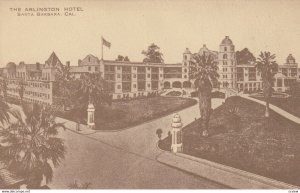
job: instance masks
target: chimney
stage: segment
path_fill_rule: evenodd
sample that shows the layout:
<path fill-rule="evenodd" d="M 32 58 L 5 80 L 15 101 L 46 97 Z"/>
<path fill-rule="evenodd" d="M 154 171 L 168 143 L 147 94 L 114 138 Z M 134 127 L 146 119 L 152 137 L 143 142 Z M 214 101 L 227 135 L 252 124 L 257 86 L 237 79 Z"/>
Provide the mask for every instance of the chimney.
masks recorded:
<path fill-rule="evenodd" d="M 66 66 L 70 67 L 68 66 L 70 66 L 70 61 L 66 61 Z"/>
<path fill-rule="evenodd" d="M 203 44 L 203 47 L 206 48 L 206 44 Z"/>
<path fill-rule="evenodd" d="M 229 36 L 225 36 L 226 39 L 229 39 Z"/>
<path fill-rule="evenodd" d="M 78 62 L 78 66 L 80 66 L 82 61 L 79 59 Z"/>

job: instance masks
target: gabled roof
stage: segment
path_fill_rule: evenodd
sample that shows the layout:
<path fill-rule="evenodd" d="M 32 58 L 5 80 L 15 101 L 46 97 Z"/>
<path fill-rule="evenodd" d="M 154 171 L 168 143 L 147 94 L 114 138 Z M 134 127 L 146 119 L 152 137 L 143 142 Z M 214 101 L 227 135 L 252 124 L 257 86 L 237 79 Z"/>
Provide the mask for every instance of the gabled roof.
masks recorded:
<path fill-rule="evenodd" d="M 209 50 L 206 45 L 205 43 L 201 49 L 200 47 L 200 51 L 199 49 L 198 54 L 202 55 L 205 54 L 203 53 L 208 54 L 206 53 L 211 54 L 216 58 L 218 54 L 218 52 L 217 51 Z"/>
<path fill-rule="evenodd" d="M 280 72 L 277 73 L 273 76 L 276 78 L 286 78 L 286 76 Z"/>
<path fill-rule="evenodd" d="M 97 59 L 99 62 L 99 58 L 91 54 L 90 54 L 86 56 L 83 60 L 87 59 L 88 57 Z"/>
<path fill-rule="evenodd" d="M 62 65 L 61 61 L 59 59 L 55 53 L 56 52 L 52 52 L 52 53 L 48 59 L 49 60 L 46 60 L 45 64 L 49 67 L 56 67 Z"/>

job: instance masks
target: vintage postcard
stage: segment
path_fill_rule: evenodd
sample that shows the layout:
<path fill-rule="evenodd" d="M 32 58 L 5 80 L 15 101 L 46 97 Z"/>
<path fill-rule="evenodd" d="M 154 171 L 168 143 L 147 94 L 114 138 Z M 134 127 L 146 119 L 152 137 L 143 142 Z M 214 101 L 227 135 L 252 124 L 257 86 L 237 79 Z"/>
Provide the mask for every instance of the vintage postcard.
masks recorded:
<path fill-rule="evenodd" d="M 171 0 L 0 0 L 0 189 L 52 189 L 212 189 L 285 189 L 297 191 L 300 186 L 300 66 L 300 1 L 296 0 Z"/>

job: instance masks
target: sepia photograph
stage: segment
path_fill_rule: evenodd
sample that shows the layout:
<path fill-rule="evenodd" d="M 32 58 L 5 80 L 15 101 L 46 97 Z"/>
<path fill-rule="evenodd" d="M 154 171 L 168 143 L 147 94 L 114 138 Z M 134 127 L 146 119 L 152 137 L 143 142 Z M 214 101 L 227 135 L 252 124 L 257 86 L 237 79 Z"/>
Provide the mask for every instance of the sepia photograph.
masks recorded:
<path fill-rule="evenodd" d="M 300 0 L 94 0 L 0 0 L 0 190 L 5 193 L 17 190 L 24 192 L 70 190 L 123 190 L 127 189 L 142 190 L 198 190 L 202 191 L 251 190 L 280 190 L 291 193 L 298 193 L 300 186 L 300 64 Z"/>

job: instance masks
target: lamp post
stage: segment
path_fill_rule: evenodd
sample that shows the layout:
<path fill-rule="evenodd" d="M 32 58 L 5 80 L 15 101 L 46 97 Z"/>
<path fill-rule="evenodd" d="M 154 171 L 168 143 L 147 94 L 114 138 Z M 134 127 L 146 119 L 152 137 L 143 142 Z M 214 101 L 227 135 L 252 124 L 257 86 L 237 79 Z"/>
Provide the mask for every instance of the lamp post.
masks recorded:
<path fill-rule="evenodd" d="M 175 114 L 172 120 L 172 132 L 171 130 L 172 136 L 172 141 L 171 150 L 174 154 L 175 153 L 179 152 L 178 153 L 183 151 L 182 136 L 182 128 L 183 124 L 182 124 L 180 115 L 179 114 Z"/>
<path fill-rule="evenodd" d="M 94 129 L 95 126 L 94 119 L 95 108 L 93 104 L 91 103 L 88 105 L 87 114 L 88 112 L 87 123 L 89 129 Z"/>

